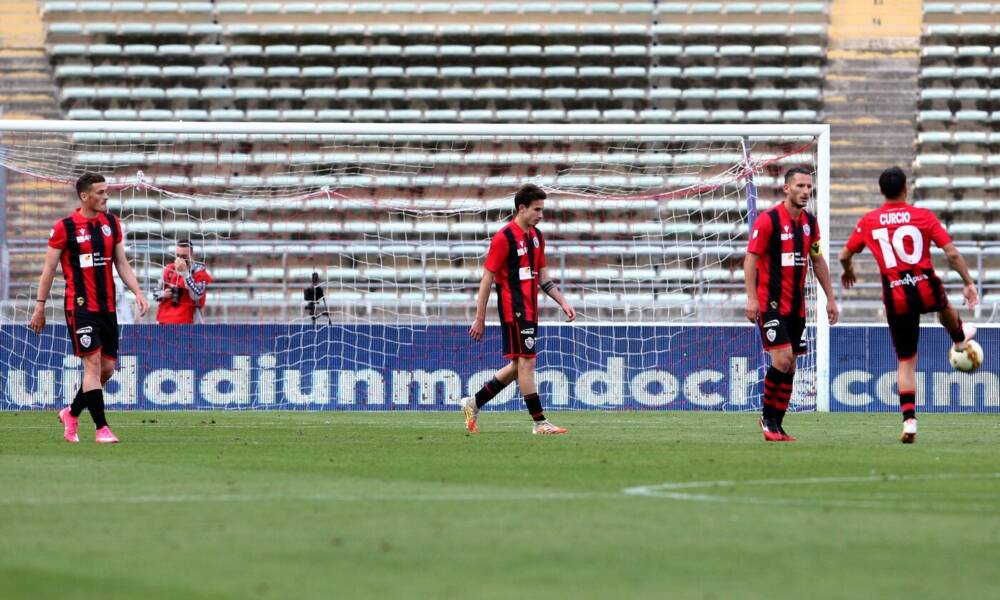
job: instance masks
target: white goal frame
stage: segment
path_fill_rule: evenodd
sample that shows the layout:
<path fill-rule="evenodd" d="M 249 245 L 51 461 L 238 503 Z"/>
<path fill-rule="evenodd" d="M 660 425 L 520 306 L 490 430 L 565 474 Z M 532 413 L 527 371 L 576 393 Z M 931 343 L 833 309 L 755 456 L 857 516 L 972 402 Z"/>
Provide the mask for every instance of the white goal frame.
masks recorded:
<path fill-rule="evenodd" d="M 447 123 L 357 123 L 123 121 L 0 120 L 0 132 L 87 133 L 223 134 L 420 136 L 533 137 L 590 137 L 725 136 L 729 137 L 780 136 L 811 136 L 817 139 L 816 187 L 816 202 L 823 255 L 829 257 L 830 205 L 830 126 L 826 124 L 757 124 L 735 125 L 671 124 L 497 124 Z M 830 374 L 830 338 L 829 325 L 824 317 L 827 299 L 821 286 L 816 285 L 816 411 L 829 412 Z"/>

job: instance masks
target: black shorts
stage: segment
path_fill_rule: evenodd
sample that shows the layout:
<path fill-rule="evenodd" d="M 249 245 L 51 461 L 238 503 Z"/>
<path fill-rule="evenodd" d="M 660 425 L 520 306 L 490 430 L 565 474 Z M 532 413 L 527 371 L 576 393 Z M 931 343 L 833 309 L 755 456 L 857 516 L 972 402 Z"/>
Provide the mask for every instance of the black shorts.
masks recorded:
<path fill-rule="evenodd" d="M 100 351 L 104 357 L 117 361 L 119 341 L 118 323 L 115 313 L 103 312 L 96 313 L 83 310 L 75 310 L 65 312 L 69 336 L 74 348 L 74 355 L 79 356 L 85 356 Z"/>
<path fill-rule="evenodd" d="M 503 356 L 507 358 L 522 357 L 534 357 L 536 353 L 536 346 L 538 329 L 537 322 L 519 321 L 501 323 Z"/>
<path fill-rule="evenodd" d="M 765 312 L 759 317 L 758 325 L 764 350 L 771 350 L 783 347 L 790 346 L 795 355 L 805 354 L 807 350 L 807 345 L 803 337 L 805 329 L 805 318 L 796 316 L 783 316 L 775 312 Z"/>
<path fill-rule="evenodd" d="M 920 313 L 915 312 L 898 315 L 887 315 L 887 321 L 898 360 L 906 360 L 912 358 L 917 354 L 920 332 Z"/>

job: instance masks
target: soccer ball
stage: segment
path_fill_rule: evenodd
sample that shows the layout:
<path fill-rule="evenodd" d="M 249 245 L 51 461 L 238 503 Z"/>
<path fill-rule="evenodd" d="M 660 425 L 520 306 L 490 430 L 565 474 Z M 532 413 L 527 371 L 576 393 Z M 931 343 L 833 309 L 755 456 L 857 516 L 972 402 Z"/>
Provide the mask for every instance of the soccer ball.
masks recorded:
<path fill-rule="evenodd" d="M 971 372 L 976 370 L 982 365 L 984 356 L 982 348 L 975 340 L 970 340 L 967 344 L 965 350 L 956 350 L 953 345 L 949 351 L 949 361 L 954 369 L 964 372 Z"/>

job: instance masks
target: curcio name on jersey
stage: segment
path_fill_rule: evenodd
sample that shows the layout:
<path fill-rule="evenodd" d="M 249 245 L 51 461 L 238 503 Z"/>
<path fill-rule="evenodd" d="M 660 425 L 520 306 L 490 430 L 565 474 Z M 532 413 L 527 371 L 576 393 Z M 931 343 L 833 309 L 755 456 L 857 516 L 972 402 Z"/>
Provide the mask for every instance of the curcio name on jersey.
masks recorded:
<path fill-rule="evenodd" d="M 904 211 L 900 212 L 892 212 L 884 213 L 879 216 L 880 225 L 887 225 L 906 224 L 911 222 L 911 213 Z"/>

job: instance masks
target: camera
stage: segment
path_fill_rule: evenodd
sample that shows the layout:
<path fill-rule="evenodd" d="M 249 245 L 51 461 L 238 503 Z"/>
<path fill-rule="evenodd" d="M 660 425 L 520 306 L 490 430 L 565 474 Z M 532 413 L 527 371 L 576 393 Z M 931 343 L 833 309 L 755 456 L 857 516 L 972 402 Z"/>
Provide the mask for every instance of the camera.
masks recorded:
<path fill-rule="evenodd" d="M 328 323 L 332 324 L 332 322 L 324 295 L 323 289 L 319 284 L 319 276 L 317 272 L 313 272 L 311 276 L 311 285 L 307 287 L 303 290 L 303 296 L 305 303 L 305 309 L 312 320 L 314 325 L 318 317 L 326 315 Z M 317 313 L 317 305 L 322 304 L 322 310 Z"/>

